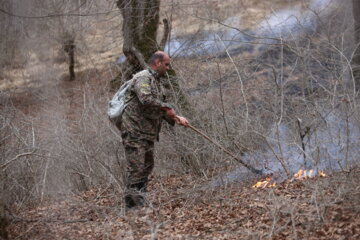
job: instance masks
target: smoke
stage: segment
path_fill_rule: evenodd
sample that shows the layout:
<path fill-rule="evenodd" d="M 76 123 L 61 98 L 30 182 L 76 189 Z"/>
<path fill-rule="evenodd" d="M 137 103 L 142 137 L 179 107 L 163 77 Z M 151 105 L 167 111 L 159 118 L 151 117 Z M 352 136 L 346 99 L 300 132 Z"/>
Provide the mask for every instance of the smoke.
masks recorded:
<path fill-rule="evenodd" d="M 349 169 L 358 162 L 360 138 L 360 129 L 354 116 L 349 116 L 349 114 L 338 109 L 325 109 L 320 113 L 322 117 L 320 121 L 315 123 L 310 127 L 310 131 L 304 138 L 305 151 L 303 151 L 299 133 L 299 129 L 292 129 L 285 123 L 278 124 L 274 123 L 270 130 L 270 133 L 265 137 L 268 144 L 266 148 L 255 152 L 248 152 L 243 157 L 244 162 L 258 163 L 265 169 L 265 174 L 270 174 L 275 173 L 279 175 L 278 177 L 286 178 L 284 169 L 280 161 L 283 161 L 288 171 L 293 174 L 300 169 L 314 169 L 318 171 L 323 170 L 330 172 Z M 211 186 L 217 186 L 246 179 L 247 170 L 242 167 L 236 169 L 213 181 Z"/>

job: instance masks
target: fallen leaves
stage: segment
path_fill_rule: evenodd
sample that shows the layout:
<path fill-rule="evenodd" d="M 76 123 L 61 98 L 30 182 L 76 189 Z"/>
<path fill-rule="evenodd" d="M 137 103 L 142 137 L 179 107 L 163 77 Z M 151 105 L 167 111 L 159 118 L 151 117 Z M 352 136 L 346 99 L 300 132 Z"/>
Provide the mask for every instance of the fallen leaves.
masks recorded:
<path fill-rule="evenodd" d="M 190 177 L 172 176 L 152 179 L 149 189 L 148 198 L 151 207 L 125 212 L 117 192 L 109 188 L 92 189 L 77 196 L 62 200 L 47 203 L 32 209 L 22 211 L 17 213 L 19 218 L 38 220 L 34 222 L 19 221 L 11 223 L 9 230 L 11 237 L 20 239 L 127 239 L 280 239 L 298 238 L 299 239 L 358 239 L 360 236 L 359 195 L 350 190 L 356 189 L 356 181 L 348 181 L 349 177 L 340 174 L 334 177 L 306 179 L 302 181 L 286 181 L 271 189 L 252 189 L 250 185 L 235 184 L 224 188 L 207 189 L 192 187 L 197 184 Z M 92 221 L 67 223 L 63 221 L 52 222 L 48 219 L 83 219 L 92 219 Z M 342 190 L 340 194 L 337 190 L 340 186 Z M 356 179 L 360 174 L 352 176 Z"/>

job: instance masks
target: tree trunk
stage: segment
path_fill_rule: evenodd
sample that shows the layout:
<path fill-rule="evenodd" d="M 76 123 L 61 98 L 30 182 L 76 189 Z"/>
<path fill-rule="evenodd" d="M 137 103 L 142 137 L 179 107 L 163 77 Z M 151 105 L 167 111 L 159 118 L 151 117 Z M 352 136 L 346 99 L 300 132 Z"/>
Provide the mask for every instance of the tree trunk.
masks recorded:
<path fill-rule="evenodd" d="M 159 22 L 160 0 L 117 0 L 117 6 L 121 11 L 123 18 L 123 35 L 124 37 L 123 52 L 126 57 L 125 67 L 122 80 L 129 80 L 133 74 L 145 68 L 146 66 L 146 62 L 154 52 L 159 48 L 156 39 Z"/>
<path fill-rule="evenodd" d="M 75 40 L 72 38 L 70 38 L 65 40 L 64 47 L 65 52 L 68 54 L 69 60 L 69 80 L 71 81 L 75 80 L 75 74 L 74 70 L 75 62 Z"/>
<path fill-rule="evenodd" d="M 5 214 L 5 188 L 4 190 L 5 185 L 4 180 L 5 180 L 4 173 L 2 169 L 0 169 L 0 240 L 7 239 L 8 239 L 8 236 L 6 230 L 7 222 Z"/>
<path fill-rule="evenodd" d="M 360 89 L 360 0 L 353 0 L 353 7 L 354 27 L 354 31 L 355 45 L 356 47 L 353 59 L 352 58 L 352 63 L 353 73 L 355 81 L 355 87 L 358 92 Z"/>
<path fill-rule="evenodd" d="M 117 6 L 121 11 L 123 18 L 123 35 L 124 39 L 123 50 L 126 60 L 122 67 L 122 73 L 114 79 L 112 81 L 112 86 L 116 89 L 125 81 L 131 79 L 132 75 L 146 67 L 146 63 L 153 53 L 158 50 L 163 50 L 168 39 L 170 28 L 167 20 L 163 18 L 164 28 L 164 35 L 159 45 L 157 42 L 157 32 L 159 24 L 160 0 L 117 0 Z M 184 110 L 189 110 L 189 104 L 179 85 L 175 71 L 169 71 L 169 80 L 164 82 L 167 89 L 172 93 L 169 99 L 178 104 L 176 105 Z"/>

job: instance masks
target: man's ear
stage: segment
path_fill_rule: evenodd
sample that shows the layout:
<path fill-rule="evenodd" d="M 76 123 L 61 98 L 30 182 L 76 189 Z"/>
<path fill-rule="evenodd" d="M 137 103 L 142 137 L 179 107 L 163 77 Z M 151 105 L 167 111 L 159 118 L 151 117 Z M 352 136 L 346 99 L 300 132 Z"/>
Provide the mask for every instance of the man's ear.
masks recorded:
<path fill-rule="evenodd" d="M 155 62 L 156 67 L 159 67 L 161 64 L 161 60 L 160 59 L 156 59 Z"/>

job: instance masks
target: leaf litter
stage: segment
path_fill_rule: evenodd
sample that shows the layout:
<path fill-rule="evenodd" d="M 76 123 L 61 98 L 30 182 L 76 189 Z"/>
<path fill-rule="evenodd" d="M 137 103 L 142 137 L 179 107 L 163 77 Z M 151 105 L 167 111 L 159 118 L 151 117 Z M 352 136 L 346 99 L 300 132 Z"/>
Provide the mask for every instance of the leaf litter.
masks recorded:
<path fill-rule="evenodd" d="M 355 170 L 349 173 L 336 173 L 322 178 L 318 177 L 295 181 L 286 181 L 273 188 L 253 189 L 249 183 L 239 183 L 208 189 L 199 187 L 202 183 L 186 175 L 182 176 L 152 177 L 148 195 L 149 206 L 129 211 L 125 211 L 120 193 L 108 186 L 89 190 L 75 196 L 58 199 L 50 199 L 34 207 L 12 212 L 12 220 L 8 228 L 11 239 L 151 239 L 360 239 L 360 190 L 355 179 L 359 179 L 360 171 Z"/>

